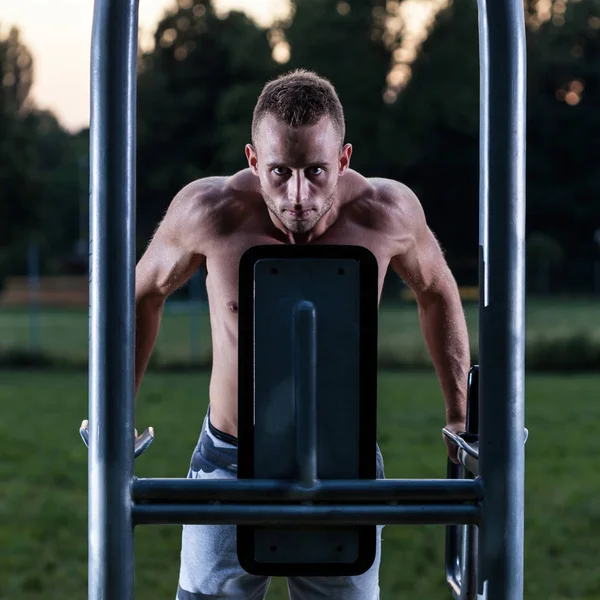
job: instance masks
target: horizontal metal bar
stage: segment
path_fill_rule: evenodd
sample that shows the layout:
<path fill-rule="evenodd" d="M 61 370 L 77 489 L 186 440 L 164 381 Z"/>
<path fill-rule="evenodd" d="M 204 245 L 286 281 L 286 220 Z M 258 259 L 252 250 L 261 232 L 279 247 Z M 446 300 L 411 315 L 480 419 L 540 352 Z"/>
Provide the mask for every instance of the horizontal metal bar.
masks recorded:
<path fill-rule="evenodd" d="M 134 501 L 166 503 L 222 501 L 231 502 L 251 502 L 258 503 L 278 501 L 283 502 L 306 501 L 342 503 L 357 502 L 445 502 L 473 502 L 481 499 L 481 486 L 479 481 L 468 479 L 395 479 L 373 480 L 320 480 L 308 488 L 299 483 L 280 480 L 200 480 L 180 478 L 150 478 L 140 479 L 134 478 L 132 482 L 132 497 Z"/>
<path fill-rule="evenodd" d="M 281 526 L 298 525 L 324 526 L 331 525 L 383 525 L 388 524 L 407 525 L 458 524 L 479 523 L 479 505 L 470 504 L 454 505 L 399 505 L 395 506 L 353 505 L 249 505 L 223 504 L 212 505 L 196 504 L 133 504 L 133 519 L 135 525 L 148 524 L 227 524 L 250 525 L 277 525 Z"/>

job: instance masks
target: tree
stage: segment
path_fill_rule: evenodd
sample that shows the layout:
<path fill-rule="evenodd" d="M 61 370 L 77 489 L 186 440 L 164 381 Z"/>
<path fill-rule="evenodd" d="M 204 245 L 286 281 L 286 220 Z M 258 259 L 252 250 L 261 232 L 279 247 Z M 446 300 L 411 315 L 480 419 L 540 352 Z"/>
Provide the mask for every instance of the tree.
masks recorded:
<path fill-rule="evenodd" d="M 32 128 L 25 111 L 26 102 L 33 78 L 33 64 L 30 53 L 21 42 L 18 29 L 12 28 L 6 38 L 0 38 L 0 237 L 2 244 L 0 250 L 0 275 L 6 272 L 20 255 L 24 255 L 28 238 L 32 230 L 39 222 L 39 199 L 41 184 L 36 168 L 35 149 L 35 139 Z"/>
<path fill-rule="evenodd" d="M 88 160 L 89 140 L 86 129 L 74 135 L 65 130 L 52 112 L 35 110 L 29 114 L 29 120 L 36 139 L 36 168 L 42 184 L 42 194 L 40 200 L 40 228 L 39 242 L 45 271 L 49 273 L 61 272 L 66 269 L 80 273 L 87 273 L 89 249 L 88 238 L 88 207 L 89 199 Z"/>
<path fill-rule="evenodd" d="M 456 261 L 472 261 L 477 259 L 478 236 L 479 132 L 479 64 L 477 3 L 471 0 L 459 0 L 438 13 L 429 33 L 411 67 L 411 78 L 394 105 L 395 135 L 403 141 L 402 172 L 423 203 L 428 221 L 450 258 Z"/>
<path fill-rule="evenodd" d="M 551 237 L 546 234 L 533 231 L 526 241 L 527 275 L 528 289 L 535 293 L 548 293 L 552 289 L 551 282 L 554 272 L 562 263 L 564 259 L 564 254 L 562 249 L 558 243 Z"/>
<path fill-rule="evenodd" d="M 264 83 L 276 74 L 277 66 L 272 58 L 267 33 L 242 13 L 232 12 L 225 18 L 218 18 L 209 0 L 184 0 L 160 22 L 156 31 L 154 49 L 142 57 L 139 80 L 138 195 L 138 225 L 141 237 L 147 239 L 173 196 L 182 187 L 198 177 L 228 174 L 244 166 L 244 144 L 250 141 L 250 127 L 253 107 Z"/>
<path fill-rule="evenodd" d="M 598 137 L 589 133 L 600 128 L 600 117 L 596 111 L 600 98 L 600 4 L 599 0 L 553 1 L 548 19 L 539 19 L 547 5 L 532 0 L 525 3 L 527 19 L 527 223 L 528 231 L 538 231 L 554 238 L 570 259 L 594 252 L 593 233 L 600 211 L 599 186 L 595 161 L 600 152 Z M 430 223 L 452 258 L 475 258 L 478 241 L 479 88 L 479 51 L 476 1 L 462 1 L 452 3 L 439 14 L 412 67 L 412 78 L 395 105 L 411 155 L 406 157 L 404 175 L 421 197 Z"/>
<path fill-rule="evenodd" d="M 0 39 L 0 65 L 2 77 L 0 81 L 1 85 L 0 100 L 0 113 L 19 113 L 25 107 L 33 81 L 34 72 L 32 55 L 28 49 L 20 40 L 20 30 L 13 26 L 5 39 Z"/>
<path fill-rule="evenodd" d="M 392 64 L 392 55 L 399 42 L 399 38 L 391 33 L 386 25 L 391 15 L 386 8 L 386 3 L 378 0 L 356 0 L 352 2 L 340 2 L 336 0 L 302 0 L 295 3 L 293 18 L 287 23 L 280 24 L 290 48 L 290 61 L 284 65 L 286 70 L 302 68 L 314 71 L 330 80 L 336 89 L 345 112 L 347 134 L 345 139 L 354 145 L 352 166 L 369 176 L 391 175 L 389 166 L 393 161 L 393 147 L 384 146 L 385 131 L 390 127 L 389 110 L 384 101 L 384 94 L 388 86 L 387 80 Z"/>
<path fill-rule="evenodd" d="M 543 231 L 557 240 L 570 258 L 590 255 L 596 250 L 593 237 L 600 213 L 600 182 L 597 169 L 597 158 L 600 154 L 600 115 L 597 109 L 600 102 L 600 2 L 596 0 L 582 0 L 578 2 L 555 2 L 553 16 L 529 35 L 528 134 L 528 221 L 531 228 Z"/>
<path fill-rule="evenodd" d="M 46 272 L 62 272 L 69 255 L 73 254 L 82 226 L 81 199 L 85 198 L 87 204 L 87 172 L 83 172 L 78 161 L 87 159 L 87 138 L 82 147 L 80 135 L 72 135 L 61 126 L 54 114 L 36 108 L 29 95 L 34 78 L 34 66 L 31 53 L 21 41 L 18 29 L 12 28 L 5 38 L 0 38 L 0 173 L 0 278 L 8 274 L 25 273 L 27 268 L 27 248 L 30 243 L 36 243 L 40 250 L 42 270 Z M 80 270 L 85 270 L 88 252 L 86 243 L 84 259 L 79 264 Z"/>

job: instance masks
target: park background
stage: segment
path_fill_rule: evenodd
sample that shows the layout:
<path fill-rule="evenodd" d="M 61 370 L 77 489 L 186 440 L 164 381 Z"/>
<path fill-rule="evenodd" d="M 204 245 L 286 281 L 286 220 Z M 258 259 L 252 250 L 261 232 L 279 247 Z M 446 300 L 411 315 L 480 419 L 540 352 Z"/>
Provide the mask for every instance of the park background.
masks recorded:
<path fill-rule="evenodd" d="M 479 186 L 479 75 L 477 6 L 475 0 L 300 0 L 294 3 L 270 2 L 231 2 L 141 0 L 137 141 L 137 250 L 141 253 L 174 194 L 191 179 L 227 173 L 243 168 L 253 106 L 265 81 L 296 67 L 316 70 L 334 83 L 346 111 L 348 140 L 355 146 L 351 165 L 365 175 L 397 178 L 415 190 L 461 287 L 470 332 L 473 362 L 477 361 L 478 196 Z M 0 0 L 0 583 L 0 599 L 85 598 L 87 582 L 87 456 L 76 429 L 87 415 L 89 127 L 89 55 L 92 3 L 21 1 Z M 527 30 L 527 208 L 526 423 L 531 435 L 527 443 L 525 599 L 599 598 L 600 506 L 597 501 L 600 480 L 595 465 L 600 407 L 600 142 L 600 1 L 533 0 L 524 2 Z M 204 283 L 201 272 L 168 301 L 156 350 L 140 392 L 136 420 L 139 427 L 154 425 L 158 439 L 135 465 L 140 476 L 184 476 L 207 405 L 211 342 Z M 401 281 L 388 275 L 380 317 L 379 437 L 389 477 L 444 477 L 443 402 L 420 331 L 415 304 Z M 443 572 L 443 527 L 389 527 L 385 529 L 381 583 L 383 600 L 408 597 L 447 598 Z M 140 528 L 136 533 L 136 588 L 138 597 L 173 598 L 177 579 L 180 528 L 172 526 Z M 283 598 L 284 582 L 275 581 L 268 598 Z"/>

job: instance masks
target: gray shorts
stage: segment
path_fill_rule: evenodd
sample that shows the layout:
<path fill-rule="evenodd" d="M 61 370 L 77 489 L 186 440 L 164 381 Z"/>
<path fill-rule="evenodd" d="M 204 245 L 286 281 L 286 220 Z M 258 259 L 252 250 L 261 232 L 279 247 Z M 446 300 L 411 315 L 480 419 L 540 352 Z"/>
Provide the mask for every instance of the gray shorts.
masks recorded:
<path fill-rule="evenodd" d="M 252 575 L 243 570 L 239 563 L 237 556 L 235 525 L 183 525 L 181 563 L 176 600 L 224 599 L 241 600 L 262 600 L 266 596 L 270 581 L 269 577 Z M 357 576 L 321 577 L 288 577 L 287 582 L 291 600 L 379 600 L 379 571 L 381 552 L 381 536 L 382 526 L 377 526 L 377 549 L 375 561 L 369 571 Z M 192 458 L 187 478 L 202 479 L 237 479 L 237 446 L 222 436 L 215 435 L 209 426 L 208 415 L 204 421 L 202 432 Z M 384 479 L 383 459 L 377 447 L 377 477 Z"/>

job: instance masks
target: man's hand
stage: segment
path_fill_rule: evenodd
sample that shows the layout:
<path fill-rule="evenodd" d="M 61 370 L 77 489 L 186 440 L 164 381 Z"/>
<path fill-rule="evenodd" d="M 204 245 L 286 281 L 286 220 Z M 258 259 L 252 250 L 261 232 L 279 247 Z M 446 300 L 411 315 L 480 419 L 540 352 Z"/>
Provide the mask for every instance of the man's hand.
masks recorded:
<path fill-rule="evenodd" d="M 457 455 L 458 447 L 449 440 L 446 436 L 442 434 L 443 439 L 447 447 L 448 456 L 452 462 L 459 465 L 459 461 Z M 463 433 L 466 429 L 466 424 L 463 422 L 456 422 L 452 423 L 447 423 L 446 428 L 456 434 Z"/>

